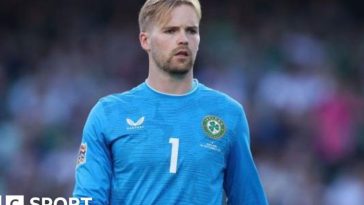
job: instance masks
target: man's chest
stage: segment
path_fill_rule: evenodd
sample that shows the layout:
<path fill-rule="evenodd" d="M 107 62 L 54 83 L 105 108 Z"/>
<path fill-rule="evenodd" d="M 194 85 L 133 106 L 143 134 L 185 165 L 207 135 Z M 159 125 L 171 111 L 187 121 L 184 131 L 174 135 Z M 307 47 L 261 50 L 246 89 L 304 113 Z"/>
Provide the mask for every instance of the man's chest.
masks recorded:
<path fill-rule="evenodd" d="M 118 124 L 122 128 L 116 129 L 107 136 L 111 141 L 110 145 L 114 167 L 117 167 L 116 172 L 142 172 L 149 169 L 168 174 L 174 174 L 178 172 L 207 172 L 212 169 L 221 171 L 225 166 L 225 159 L 229 144 L 229 138 L 230 132 L 226 121 L 223 116 L 212 111 L 196 110 L 192 112 L 188 110 L 170 110 L 167 112 L 162 110 L 153 112 L 141 110 L 137 112 L 125 114 L 118 119 L 118 123 L 112 122 L 109 124 Z"/>

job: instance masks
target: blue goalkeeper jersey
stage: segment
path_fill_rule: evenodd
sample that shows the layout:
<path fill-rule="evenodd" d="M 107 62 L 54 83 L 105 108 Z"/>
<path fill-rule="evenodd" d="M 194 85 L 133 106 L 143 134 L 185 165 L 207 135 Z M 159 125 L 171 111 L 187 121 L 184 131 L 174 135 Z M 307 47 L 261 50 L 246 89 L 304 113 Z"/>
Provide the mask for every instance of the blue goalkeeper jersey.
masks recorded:
<path fill-rule="evenodd" d="M 82 141 L 77 161 L 76 178 L 74 193 L 74 197 L 93 197 L 91 204 L 98 205 L 222 205 L 224 190 L 228 199 L 227 204 L 238 205 L 266 205 L 267 203 L 250 150 L 249 131 L 246 118 L 242 106 L 231 98 L 224 94 L 209 88 L 194 80 L 195 87 L 188 93 L 183 95 L 174 95 L 157 92 L 145 82 L 130 91 L 101 98 L 91 111 L 84 127 Z"/>

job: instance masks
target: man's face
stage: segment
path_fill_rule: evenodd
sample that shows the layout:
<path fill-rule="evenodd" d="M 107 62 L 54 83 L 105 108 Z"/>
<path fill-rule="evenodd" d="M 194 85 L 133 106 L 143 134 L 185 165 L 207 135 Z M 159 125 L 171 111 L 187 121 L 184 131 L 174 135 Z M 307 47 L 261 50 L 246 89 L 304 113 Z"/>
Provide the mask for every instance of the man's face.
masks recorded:
<path fill-rule="evenodd" d="M 188 5 L 180 5 L 172 10 L 170 14 L 170 19 L 163 26 L 156 23 L 152 24 L 150 30 L 150 45 L 149 53 L 153 62 L 161 69 L 171 74 L 187 74 L 193 67 L 197 52 L 200 40 L 199 31 L 199 19 L 194 9 Z"/>

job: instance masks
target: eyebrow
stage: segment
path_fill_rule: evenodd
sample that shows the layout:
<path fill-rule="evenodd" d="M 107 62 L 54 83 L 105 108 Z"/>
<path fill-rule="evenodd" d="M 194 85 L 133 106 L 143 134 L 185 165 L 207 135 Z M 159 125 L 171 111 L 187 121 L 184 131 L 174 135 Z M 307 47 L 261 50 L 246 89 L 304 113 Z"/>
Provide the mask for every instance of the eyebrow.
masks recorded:
<path fill-rule="evenodd" d="M 164 30 L 171 29 L 177 29 L 181 27 L 177 26 L 165 26 L 161 28 Z M 188 26 L 183 28 L 193 29 L 197 29 L 196 30 L 200 28 L 197 26 Z"/>

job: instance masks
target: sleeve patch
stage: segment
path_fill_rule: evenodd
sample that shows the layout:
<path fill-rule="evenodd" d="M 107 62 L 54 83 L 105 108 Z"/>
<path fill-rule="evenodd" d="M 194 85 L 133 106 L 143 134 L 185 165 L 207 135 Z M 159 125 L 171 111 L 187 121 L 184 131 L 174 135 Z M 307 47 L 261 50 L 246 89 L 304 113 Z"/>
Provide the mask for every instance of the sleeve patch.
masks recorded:
<path fill-rule="evenodd" d="M 87 146 L 87 144 L 86 143 L 82 143 L 80 146 L 80 147 L 77 159 L 77 167 L 81 165 L 86 163 Z"/>

